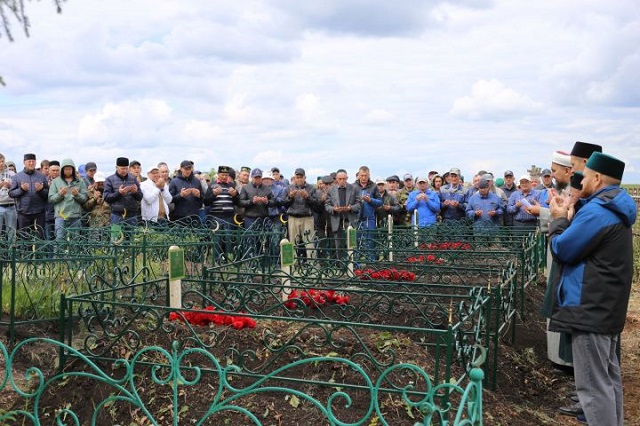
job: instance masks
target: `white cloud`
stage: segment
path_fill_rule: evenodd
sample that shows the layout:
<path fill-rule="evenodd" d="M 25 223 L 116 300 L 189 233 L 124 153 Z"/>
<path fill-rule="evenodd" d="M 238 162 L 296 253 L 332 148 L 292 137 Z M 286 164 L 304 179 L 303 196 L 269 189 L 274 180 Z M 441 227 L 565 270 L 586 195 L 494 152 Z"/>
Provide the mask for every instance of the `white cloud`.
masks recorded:
<path fill-rule="evenodd" d="M 491 80 L 480 80 L 473 85 L 471 95 L 462 97 L 455 100 L 450 112 L 454 117 L 459 118 L 473 120 L 492 120 L 499 121 L 513 118 L 517 118 L 540 112 L 542 104 L 531 99 L 529 96 L 521 94 L 506 86 L 496 78 Z"/>
<path fill-rule="evenodd" d="M 640 69 L 640 3 L 636 0 L 541 1 L 526 4 L 508 0 L 418 1 L 329 0 L 321 2 L 286 0 L 232 3 L 224 0 L 167 2 L 148 0 L 87 0 L 65 3 L 62 15 L 55 14 L 50 2 L 26 2 L 33 35 L 10 43 L 1 38 L 2 66 L 0 73 L 8 85 L 0 90 L 3 154 L 16 159 L 29 149 L 44 158 L 62 158 L 73 152 L 76 163 L 94 160 L 112 170 L 115 157 L 122 155 L 149 161 L 193 159 L 204 169 L 222 164 L 268 167 L 272 162 L 289 172 L 299 166 L 322 173 L 344 166 L 352 174 L 362 163 L 370 166 L 375 177 L 408 170 L 415 174 L 458 165 L 467 176 L 480 166 L 523 172 L 531 163 L 546 164 L 549 151 L 571 148 L 573 140 L 601 142 L 608 152 L 625 154 L 627 162 L 640 162 L 640 150 L 633 148 L 637 143 L 640 90 L 637 79 Z"/>
<path fill-rule="evenodd" d="M 163 129 L 168 127 L 172 113 L 171 107 L 163 100 L 153 99 L 144 99 L 127 101 L 119 103 L 109 103 L 105 105 L 100 113 L 87 115 L 81 119 L 78 128 L 78 140 L 83 143 L 104 143 L 118 141 L 124 141 L 145 146 L 150 143 L 156 142 Z"/>
<path fill-rule="evenodd" d="M 395 119 L 395 115 L 392 113 L 384 109 L 375 109 L 370 111 L 365 115 L 364 119 L 366 123 L 374 125 L 383 125 L 389 123 Z"/>

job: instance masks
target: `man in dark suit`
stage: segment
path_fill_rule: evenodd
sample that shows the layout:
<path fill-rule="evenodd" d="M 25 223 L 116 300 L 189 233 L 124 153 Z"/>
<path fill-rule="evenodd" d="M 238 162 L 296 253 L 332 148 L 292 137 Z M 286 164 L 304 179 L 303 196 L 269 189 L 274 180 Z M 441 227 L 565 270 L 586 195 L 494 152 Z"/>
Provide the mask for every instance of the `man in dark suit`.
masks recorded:
<path fill-rule="evenodd" d="M 335 183 L 328 191 L 325 203 L 325 208 L 329 215 L 331 226 L 333 254 L 335 258 L 340 259 L 345 258 L 346 250 L 346 230 L 350 225 L 357 229 L 360 205 L 357 195 L 360 192 L 352 185 L 347 183 L 347 174 L 342 171 L 336 174 Z"/>

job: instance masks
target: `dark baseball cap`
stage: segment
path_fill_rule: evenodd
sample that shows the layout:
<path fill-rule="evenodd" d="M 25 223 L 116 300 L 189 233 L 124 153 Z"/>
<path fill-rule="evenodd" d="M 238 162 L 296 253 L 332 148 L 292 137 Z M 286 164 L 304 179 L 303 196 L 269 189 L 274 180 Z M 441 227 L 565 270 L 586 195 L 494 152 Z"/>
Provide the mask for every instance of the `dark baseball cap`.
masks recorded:
<path fill-rule="evenodd" d="M 305 176 L 305 170 L 302 168 L 296 168 L 294 174 L 295 175 L 300 175 Z"/>

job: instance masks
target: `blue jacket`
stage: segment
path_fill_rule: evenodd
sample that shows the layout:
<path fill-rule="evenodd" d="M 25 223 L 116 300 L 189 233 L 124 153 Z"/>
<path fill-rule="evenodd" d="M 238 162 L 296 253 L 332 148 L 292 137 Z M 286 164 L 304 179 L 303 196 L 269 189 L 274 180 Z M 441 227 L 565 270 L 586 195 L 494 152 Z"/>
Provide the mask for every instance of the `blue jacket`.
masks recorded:
<path fill-rule="evenodd" d="M 440 188 L 440 197 L 442 216 L 443 220 L 459 220 L 465 218 L 466 206 L 466 197 L 464 188 L 461 184 L 454 188 L 450 183 Z M 445 205 L 445 201 L 456 201 L 460 204 L 456 207 Z"/>
<path fill-rule="evenodd" d="M 534 201 L 540 204 L 545 204 L 541 199 L 541 192 L 536 190 L 531 190 L 525 197 L 521 190 L 515 190 L 509 198 L 507 206 L 507 213 L 514 215 L 514 219 L 520 221 L 532 221 L 537 219 L 537 217 L 526 212 L 526 206 L 517 207 L 516 203 L 524 198 L 532 205 L 535 205 Z"/>
<path fill-rule="evenodd" d="M 429 189 L 426 190 L 427 200 L 418 200 L 417 196 L 423 193 L 420 190 L 416 189 L 410 193 L 406 205 L 407 211 L 411 213 L 417 210 L 418 216 L 418 227 L 427 227 L 437 222 L 437 214 L 440 210 L 440 201 L 437 193 Z"/>
<path fill-rule="evenodd" d="M 484 198 L 478 190 L 468 201 L 466 213 L 468 217 L 474 220 L 474 229 L 491 227 L 494 228 L 499 226 L 501 222 L 501 217 L 503 213 L 502 204 L 502 200 L 499 196 L 492 192 L 488 192 L 487 196 Z M 476 210 L 482 210 L 482 215 L 479 217 L 475 215 Z M 488 214 L 491 210 L 495 210 L 496 215 L 492 217 Z"/>
<path fill-rule="evenodd" d="M 557 307 L 552 314 L 551 329 L 558 331 L 580 330 L 593 333 L 616 334 L 622 332 L 625 322 L 633 275 L 633 244 L 632 225 L 636 222 L 637 206 L 626 191 L 617 186 L 610 186 L 601 189 L 585 200 L 581 200 L 584 204 L 578 211 L 571 222 L 566 219 L 556 219 L 550 225 L 551 250 L 554 258 L 562 268 L 556 291 Z"/>
<path fill-rule="evenodd" d="M 24 170 L 13 176 L 11 186 L 8 195 L 16 200 L 17 212 L 23 214 L 36 214 L 44 212 L 48 201 L 49 184 L 47 178 L 41 173 L 37 171 L 28 172 Z M 35 185 L 36 183 L 42 183 L 44 188 L 36 192 Z M 24 183 L 29 184 L 29 188 L 26 192 L 20 187 Z"/>

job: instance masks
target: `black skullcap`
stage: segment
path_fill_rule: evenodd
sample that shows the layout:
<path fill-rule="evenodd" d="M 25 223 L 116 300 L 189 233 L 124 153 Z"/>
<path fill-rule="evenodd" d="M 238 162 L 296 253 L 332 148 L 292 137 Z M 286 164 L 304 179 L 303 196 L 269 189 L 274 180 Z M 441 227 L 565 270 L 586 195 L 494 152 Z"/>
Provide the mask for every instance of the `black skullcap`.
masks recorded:
<path fill-rule="evenodd" d="M 590 158 L 591 154 L 595 152 L 602 152 L 602 147 L 599 145 L 584 142 L 576 141 L 572 150 L 571 153 L 572 156 L 583 158 Z"/>
<path fill-rule="evenodd" d="M 228 166 L 224 166 L 222 165 L 218 167 L 218 173 L 229 173 L 230 171 L 230 167 Z"/>
<path fill-rule="evenodd" d="M 618 159 L 609 155 L 598 152 L 593 152 L 586 163 L 586 167 L 600 173 L 618 180 L 622 180 L 625 166 L 625 163 Z"/>
<path fill-rule="evenodd" d="M 60 166 L 60 162 L 57 160 L 51 160 L 49 163 L 50 168 L 52 166 Z"/>
<path fill-rule="evenodd" d="M 26 153 L 28 154 L 24 154 L 24 161 L 31 160 L 36 160 L 36 155 L 32 153 Z"/>
<path fill-rule="evenodd" d="M 579 171 L 574 173 L 571 177 L 570 182 L 570 186 L 575 189 L 580 190 L 582 190 L 582 182 L 584 175 Z"/>
<path fill-rule="evenodd" d="M 129 165 L 129 159 L 125 157 L 118 157 L 116 161 L 116 165 L 120 167 L 128 167 Z"/>

